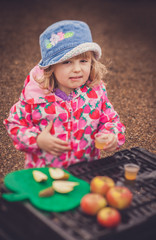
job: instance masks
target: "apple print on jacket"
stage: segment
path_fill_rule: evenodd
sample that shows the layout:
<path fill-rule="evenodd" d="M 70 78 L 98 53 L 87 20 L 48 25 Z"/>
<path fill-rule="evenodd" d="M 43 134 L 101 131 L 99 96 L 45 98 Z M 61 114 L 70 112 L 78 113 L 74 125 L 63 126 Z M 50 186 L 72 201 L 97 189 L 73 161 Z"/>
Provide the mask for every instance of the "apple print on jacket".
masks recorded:
<path fill-rule="evenodd" d="M 68 101 L 64 101 L 53 92 L 41 95 L 41 88 L 39 87 L 34 91 L 33 82 L 34 84 L 34 79 L 28 76 L 25 83 L 20 99 L 21 104 L 12 107 L 11 112 L 11 119 L 6 119 L 5 124 L 9 134 L 11 137 L 16 148 L 26 152 L 26 159 L 24 167 L 26 168 L 39 167 L 47 165 L 53 167 L 58 167 L 68 166 L 79 161 L 92 161 L 101 157 L 100 154 L 100 150 L 95 148 L 95 140 L 94 136 L 97 131 L 115 133 L 118 138 L 118 146 L 124 143 L 124 127 L 121 123 L 118 115 L 113 108 L 107 97 L 105 86 L 103 82 L 96 86 L 89 88 L 86 84 L 77 89 L 72 92 L 72 99 Z M 50 133 L 61 139 L 69 142 L 69 145 L 74 146 L 73 151 L 66 152 L 57 157 L 42 150 L 38 155 L 39 150 L 37 144 L 34 140 L 46 127 L 51 120 L 53 123 Z M 31 71 L 31 77 L 36 71 L 40 71 L 37 66 Z M 16 126 L 9 123 L 12 121 L 18 124 Z M 14 128 L 18 126 L 20 128 Z"/>

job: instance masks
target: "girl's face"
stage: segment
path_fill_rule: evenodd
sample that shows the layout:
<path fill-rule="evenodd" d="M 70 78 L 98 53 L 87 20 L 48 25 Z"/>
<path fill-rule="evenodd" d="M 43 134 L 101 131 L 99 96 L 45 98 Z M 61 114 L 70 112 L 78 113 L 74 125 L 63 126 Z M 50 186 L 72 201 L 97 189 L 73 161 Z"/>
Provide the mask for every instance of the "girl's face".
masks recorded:
<path fill-rule="evenodd" d="M 54 74 L 57 81 L 58 88 L 63 91 L 68 95 L 74 89 L 79 87 L 84 84 L 85 84 L 89 77 L 91 68 L 91 54 L 87 56 L 80 55 L 79 57 L 75 57 L 61 63 L 54 65 Z"/>

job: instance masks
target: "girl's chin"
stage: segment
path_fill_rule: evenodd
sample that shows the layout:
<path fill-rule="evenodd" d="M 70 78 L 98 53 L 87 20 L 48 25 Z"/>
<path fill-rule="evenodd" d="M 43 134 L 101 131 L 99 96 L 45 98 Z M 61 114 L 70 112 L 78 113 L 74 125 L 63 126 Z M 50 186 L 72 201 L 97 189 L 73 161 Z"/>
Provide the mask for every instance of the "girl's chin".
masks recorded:
<path fill-rule="evenodd" d="M 67 93 L 68 91 L 68 93 L 72 91 L 74 91 L 74 89 L 76 89 L 80 87 L 86 83 L 84 82 L 74 82 L 70 83 L 70 87 L 69 85 L 67 85 L 62 88 L 60 88 L 61 90 Z"/>
<path fill-rule="evenodd" d="M 83 81 L 72 81 L 71 84 L 71 88 L 77 88 L 83 85 L 84 84 L 86 83 Z"/>

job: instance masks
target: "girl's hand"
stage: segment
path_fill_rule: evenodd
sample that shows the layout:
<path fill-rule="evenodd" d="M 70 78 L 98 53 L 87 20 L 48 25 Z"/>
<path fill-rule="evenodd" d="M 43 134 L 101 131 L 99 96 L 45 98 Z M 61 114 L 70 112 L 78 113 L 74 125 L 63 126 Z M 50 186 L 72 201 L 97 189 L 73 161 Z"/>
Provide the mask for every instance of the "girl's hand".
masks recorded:
<path fill-rule="evenodd" d="M 102 136 L 104 135 L 104 139 L 106 140 L 106 144 L 104 148 L 103 149 L 104 151 L 109 152 L 115 151 L 117 148 L 118 144 L 116 135 L 112 133 L 108 134 L 104 134 Z"/>
<path fill-rule="evenodd" d="M 72 150 L 71 149 L 71 147 L 70 147 L 68 142 L 66 141 L 64 141 L 52 135 L 51 135 L 50 131 L 53 123 L 52 120 L 45 129 L 38 135 L 37 139 L 37 143 L 40 149 L 41 149 L 55 156 L 60 156 L 63 152 Z"/>

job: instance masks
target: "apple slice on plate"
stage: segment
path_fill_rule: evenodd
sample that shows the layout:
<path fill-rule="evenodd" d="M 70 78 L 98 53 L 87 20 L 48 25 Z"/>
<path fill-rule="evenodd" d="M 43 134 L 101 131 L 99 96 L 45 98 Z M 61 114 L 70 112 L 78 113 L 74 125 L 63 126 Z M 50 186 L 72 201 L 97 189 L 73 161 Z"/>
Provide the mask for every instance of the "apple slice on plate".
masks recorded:
<path fill-rule="evenodd" d="M 39 192 L 39 197 L 48 197 L 53 195 L 54 194 L 54 190 L 52 186 L 51 187 L 44 189 Z"/>
<path fill-rule="evenodd" d="M 41 172 L 42 171 L 35 170 L 32 172 L 34 180 L 37 182 L 42 182 L 47 180 L 48 179 L 47 175 Z"/>
<path fill-rule="evenodd" d="M 56 180 L 58 181 L 53 181 L 53 184 L 52 185 L 54 190 L 59 193 L 68 193 L 72 191 L 73 191 L 74 187 L 80 184 L 77 182 L 66 181 L 60 180 Z"/>
<path fill-rule="evenodd" d="M 65 172 L 60 168 L 49 168 L 49 173 L 51 177 L 52 178 L 56 180 L 67 180 L 69 178 L 69 174 Z"/>

